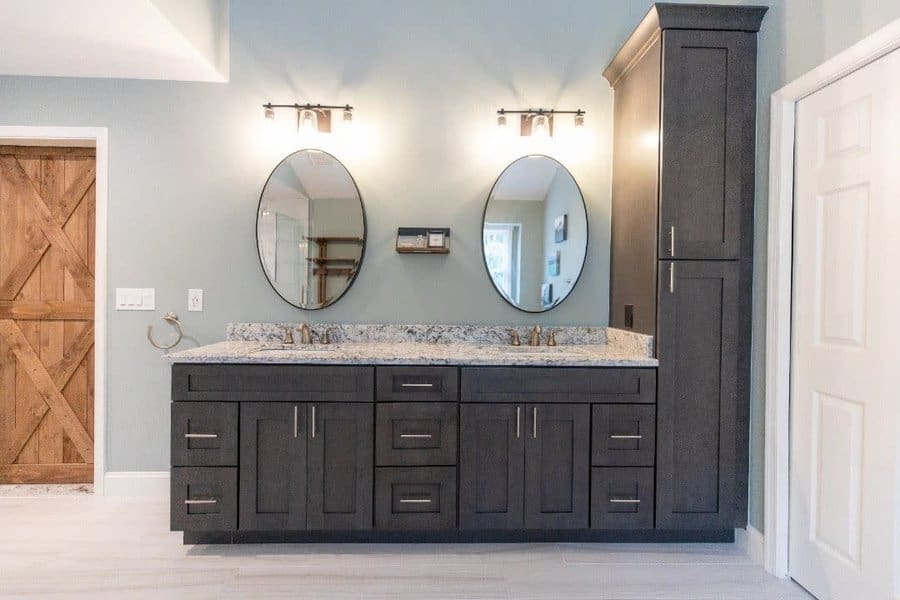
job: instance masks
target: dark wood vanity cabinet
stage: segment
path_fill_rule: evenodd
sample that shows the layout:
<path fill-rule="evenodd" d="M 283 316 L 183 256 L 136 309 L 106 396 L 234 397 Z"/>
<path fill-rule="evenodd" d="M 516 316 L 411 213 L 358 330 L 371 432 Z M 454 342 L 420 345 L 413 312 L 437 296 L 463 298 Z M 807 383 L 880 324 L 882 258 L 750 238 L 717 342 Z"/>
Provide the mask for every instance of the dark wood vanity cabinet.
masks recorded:
<path fill-rule="evenodd" d="M 746 525 L 749 436 L 749 370 L 755 159 L 756 93 L 756 36 L 767 8 L 747 6 L 680 5 L 661 3 L 655 5 L 603 73 L 615 92 L 611 241 L 610 326 L 655 336 L 659 369 L 659 401 L 657 417 L 656 527 L 663 529 L 710 529 Z"/>

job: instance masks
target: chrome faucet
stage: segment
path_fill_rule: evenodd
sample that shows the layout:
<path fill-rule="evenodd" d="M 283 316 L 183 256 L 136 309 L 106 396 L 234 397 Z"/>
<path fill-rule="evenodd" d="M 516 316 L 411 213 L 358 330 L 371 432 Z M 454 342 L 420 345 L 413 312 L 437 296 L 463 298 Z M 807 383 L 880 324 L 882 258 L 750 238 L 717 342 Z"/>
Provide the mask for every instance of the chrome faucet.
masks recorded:
<path fill-rule="evenodd" d="M 541 346 L 541 329 L 540 325 L 535 325 L 531 332 L 529 342 L 529 346 Z"/>
<path fill-rule="evenodd" d="M 300 342 L 301 344 L 306 345 L 311 344 L 312 342 L 310 329 L 306 323 L 302 323 L 298 328 L 301 337 Z"/>

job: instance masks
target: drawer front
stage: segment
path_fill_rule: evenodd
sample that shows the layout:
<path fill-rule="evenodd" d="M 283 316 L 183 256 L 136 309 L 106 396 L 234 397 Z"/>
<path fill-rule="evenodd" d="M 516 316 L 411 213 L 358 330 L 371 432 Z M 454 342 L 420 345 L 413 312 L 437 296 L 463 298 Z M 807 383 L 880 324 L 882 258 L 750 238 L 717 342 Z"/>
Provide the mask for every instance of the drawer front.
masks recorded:
<path fill-rule="evenodd" d="M 237 529 L 237 468 L 176 467 L 171 470 L 171 504 L 170 513 L 171 519 L 170 530 L 175 531 L 228 531 Z"/>
<path fill-rule="evenodd" d="M 286 365 L 175 364 L 172 369 L 172 400 L 177 401 L 246 401 L 327 402 L 374 402 L 374 367 Z"/>
<path fill-rule="evenodd" d="M 384 402 L 398 402 L 407 401 L 422 402 L 433 401 L 456 402 L 458 398 L 458 369 L 454 367 L 377 367 L 376 372 L 376 384 L 377 400 Z"/>
<path fill-rule="evenodd" d="M 238 403 L 180 402 L 171 404 L 171 465 L 176 466 L 237 466 Z"/>
<path fill-rule="evenodd" d="M 377 529 L 406 530 L 435 530 L 456 528 L 457 518 L 457 484 L 456 467 L 420 467 L 404 468 L 376 468 L 375 499 L 375 521 Z"/>
<path fill-rule="evenodd" d="M 461 401 L 485 403 L 492 402 L 512 403 L 516 402 L 537 403 L 561 402 L 566 403 L 656 403 L 656 369 L 620 368 L 521 367 L 484 367 L 480 368 L 463 368 L 461 374 Z"/>
<path fill-rule="evenodd" d="M 591 477 L 591 529 L 652 529 L 654 525 L 654 468 L 592 468 Z"/>
<path fill-rule="evenodd" d="M 655 422 L 656 418 L 654 405 L 637 405 L 616 404 L 612 405 L 594 405 L 592 409 L 592 466 L 653 466 L 655 462 Z"/>
<path fill-rule="evenodd" d="M 389 403 L 376 405 L 376 464 L 382 466 L 457 465 L 458 407 L 457 403 Z"/>

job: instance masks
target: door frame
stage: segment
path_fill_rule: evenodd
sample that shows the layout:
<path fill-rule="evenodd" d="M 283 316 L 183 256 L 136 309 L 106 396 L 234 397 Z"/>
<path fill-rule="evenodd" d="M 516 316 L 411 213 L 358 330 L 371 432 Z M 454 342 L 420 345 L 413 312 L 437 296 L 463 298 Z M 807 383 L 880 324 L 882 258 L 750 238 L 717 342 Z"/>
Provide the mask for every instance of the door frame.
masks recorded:
<path fill-rule="evenodd" d="M 93 484 L 94 494 L 103 495 L 104 491 L 106 432 L 107 387 L 106 383 L 107 325 L 108 183 L 108 129 L 100 127 L 5 126 L 0 126 L 0 144 L 31 146 L 49 145 L 94 147 L 96 151 L 95 209 L 94 314 L 94 452 Z"/>
<path fill-rule="evenodd" d="M 765 371 L 764 567 L 771 573 L 782 578 L 788 577 L 789 523 L 790 398 L 792 290 L 794 188 L 794 164 L 796 109 L 799 101 L 832 83 L 900 48 L 900 18 L 771 94 L 769 178 Z"/>

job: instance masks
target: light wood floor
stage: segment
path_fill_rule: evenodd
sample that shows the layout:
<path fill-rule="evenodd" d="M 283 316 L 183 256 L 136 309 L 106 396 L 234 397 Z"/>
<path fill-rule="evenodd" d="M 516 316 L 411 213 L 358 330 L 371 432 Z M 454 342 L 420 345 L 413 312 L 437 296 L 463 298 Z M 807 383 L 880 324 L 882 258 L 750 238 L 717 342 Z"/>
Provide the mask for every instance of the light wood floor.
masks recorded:
<path fill-rule="evenodd" d="M 498 599 L 519 598 L 647 600 L 769 600 L 810 600 L 809 596 L 792 582 L 776 580 L 730 545 L 492 544 L 454 545 L 297 545 L 182 546 L 180 534 L 168 532 L 168 508 L 165 500 L 142 500 L 85 496 L 42 497 L 28 498 L 0 497 L 0 597 L 51 598 L 184 598 L 188 599 L 281 597 L 319 599 Z"/>

